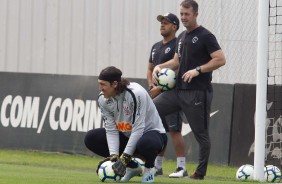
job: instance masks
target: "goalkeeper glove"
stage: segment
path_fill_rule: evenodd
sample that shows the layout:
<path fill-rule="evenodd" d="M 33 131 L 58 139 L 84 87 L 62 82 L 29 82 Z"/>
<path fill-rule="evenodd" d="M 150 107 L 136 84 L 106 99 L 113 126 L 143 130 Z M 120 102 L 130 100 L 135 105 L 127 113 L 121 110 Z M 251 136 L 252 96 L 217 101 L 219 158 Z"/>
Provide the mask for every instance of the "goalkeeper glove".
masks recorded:
<path fill-rule="evenodd" d="M 128 154 L 124 153 L 120 156 L 122 157 L 118 157 L 117 160 L 112 166 L 113 169 L 115 174 L 121 177 L 123 177 L 124 176 L 126 172 L 126 168 L 127 164 L 131 161 L 132 156 Z"/>
<path fill-rule="evenodd" d="M 117 160 L 118 157 L 119 159 L 118 155 L 114 154 L 113 154 L 111 155 L 109 156 L 111 157 L 107 157 L 103 160 L 99 162 L 97 167 L 96 172 L 98 174 L 99 169 L 102 164 L 107 161 L 109 161 L 116 162 Z"/>

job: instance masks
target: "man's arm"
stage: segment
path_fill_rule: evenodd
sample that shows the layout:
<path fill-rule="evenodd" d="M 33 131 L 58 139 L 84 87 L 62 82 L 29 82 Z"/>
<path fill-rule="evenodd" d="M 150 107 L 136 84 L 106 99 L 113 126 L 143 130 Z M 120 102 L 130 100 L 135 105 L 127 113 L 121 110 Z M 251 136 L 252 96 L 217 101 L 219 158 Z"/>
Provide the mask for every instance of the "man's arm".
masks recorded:
<path fill-rule="evenodd" d="M 147 80 L 149 88 L 150 86 L 154 86 L 154 83 L 152 79 L 153 68 L 153 64 L 151 63 L 148 64 L 147 75 Z"/>
<path fill-rule="evenodd" d="M 212 71 L 217 69 L 224 65 L 225 65 L 226 62 L 224 54 L 222 50 L 218 50 L 210 54 L 211 58 L 212 58 L 209 62 L 205 64 L 200 66 L 201 68 L 201 72 L 204 73 Z"/>
<path fill-rule="evenodd" d="M 152 78 L 153 68 L 153 64 L 151 63 L 148 64 L 147 76 L 147 80 L 149 88 L 148 91 L 149 89 L 149 93 L 152 98 L 154 98 L 160 94 L 161 92 L 161 88 L 159 86 L 155 86 L 154 82 Z"/>
<path fill-rule="evenodd" d="M 98 99 L 99 108 L 100 108 L 102 116 L 103 124 L 105 128 L 106 132 L 106 136 L 108 144 L 109 151 L 110 155 L 116 154 L 114 155 L 119 155 L 119 145 L 120 147 L 119 138 L 119 133 L 116 127 L 116 124 L 113 115 L 112 115 L 113 113 L 109 111 L 106 107 L 107 106 L 105 100 L 101 95 Z"/>
<path fill-rule="evenodd" d="M 215 70 L 224 65 L 225 65 L 226 60 L 225 59 L 224 52 L 223 54 L 222 50 L 218 50 L 210 54 L 211 58 L 212 58 L 209 62 L 205 64 L 200 66 L 201 70 L 201 73 L 204 73 L 209 72 Z M 200 74 L 196 69 L 192 69 L 183 74 L 182 78 L 184 81 L 185 82 L 191 82 L 192 79 Z"/>
<path fill-rule="evenodd" d="M 179 66 L 179 58 L 177 53 L 175 53 L 173 58 L 170 60 L 159 65 L 158 65 L 161 69 L 164 68 L 169 68 L 173 70 L 177 70 Z"/>

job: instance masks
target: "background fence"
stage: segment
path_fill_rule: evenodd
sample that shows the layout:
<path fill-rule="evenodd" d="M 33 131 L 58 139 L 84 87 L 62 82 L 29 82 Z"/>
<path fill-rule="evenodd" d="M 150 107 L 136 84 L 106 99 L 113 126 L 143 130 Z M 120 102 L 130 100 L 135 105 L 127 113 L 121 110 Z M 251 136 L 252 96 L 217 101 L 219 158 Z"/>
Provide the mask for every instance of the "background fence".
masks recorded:
<path fill-rule="evenodd" d="M 150 49 L 153 44 L 161 39 L 159 32 L 160 23 L 156 19 L 157 15 L 169 12 L 179 15 L 179 5 L 181 1 L 163 0 L 78 0 L 0 0 L 0 70 L 11 72 L 45 73 L 54 74 L 83 75 L 97 76 L 100 70 L 109 65 L 114 65 L 122 69 L 126 76 L 134 78 L 145 78 Z M 214 72 L 214 83 L 255 83 L 257 36 L 257 0 L 198 0 L 199 6 L 199 13 L 198 22 L 216 35 L 227 58 L 227 64 L 222 68 Z M 183 30 L 182 24 L 177 34 Z"/>

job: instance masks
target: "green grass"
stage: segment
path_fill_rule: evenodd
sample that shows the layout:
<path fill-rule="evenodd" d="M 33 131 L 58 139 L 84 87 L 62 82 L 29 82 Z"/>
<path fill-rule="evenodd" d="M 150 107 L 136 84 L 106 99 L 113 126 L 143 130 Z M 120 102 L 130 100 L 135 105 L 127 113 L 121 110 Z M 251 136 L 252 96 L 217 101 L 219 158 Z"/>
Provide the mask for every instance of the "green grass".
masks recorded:
<path fill-rule="evenodd" d="M 53 153 L 30 151 L 0 150 L 0 184 L 67 184 L 88 184 L 101 183 L 95 172 L 96 167 L 101 158 L 93 158 L 88 156 Z M 155 183 L 170 184 L 188 184 L 192 183 L 199 184 L 229 184 L 242 183 L 241 181 L 235 180 L 235 175 L 237 168 L 222 166 L 209 165 L 208 170 L 207 177 L 202 181 L 188 180 L 190 179 L 184 178 L 176 179 L 168 178 L 168 174 L 174 171 L 177 162 L 169 161 L 164 161 L 164 176 L 155 177 Z M 192 173 L 195 169 L 197 165 L 193 164 L 187 163 L 188 172 Z M 135 177 L 128 183 L 140 183 L 142 177 Z M 260 183 L 258 182 L 246 182 L 249 183 Z"/>

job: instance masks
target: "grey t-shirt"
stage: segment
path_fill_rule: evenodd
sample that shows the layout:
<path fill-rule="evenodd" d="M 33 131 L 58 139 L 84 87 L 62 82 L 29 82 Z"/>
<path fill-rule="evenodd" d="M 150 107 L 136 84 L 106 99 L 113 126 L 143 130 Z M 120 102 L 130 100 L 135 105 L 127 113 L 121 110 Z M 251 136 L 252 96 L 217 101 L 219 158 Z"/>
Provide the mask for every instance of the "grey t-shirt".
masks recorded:
<path fill-rule="evenodd" d="M 126 136 L 130 138 L 125 149 L 124 152 L 128 154 L 133 155 L 136 148 L 136 145 L 141 136 L 148 131 L 155 130 L 161 133 L 166 133 L 161 120 L 156 108 L 151 98 L 146 90 L 142 86 L 137 83 L 131 82 L 127 87 L 127 88 L 124 92 L 117 96 L 109 98 L 105 98 L 101 92 L 98 102 L 102 113 L 104 124 L 106 131 L 107 138 L 109 149 L 110 154 L 119 154 L 119 132 L 121 132 Z"/>

